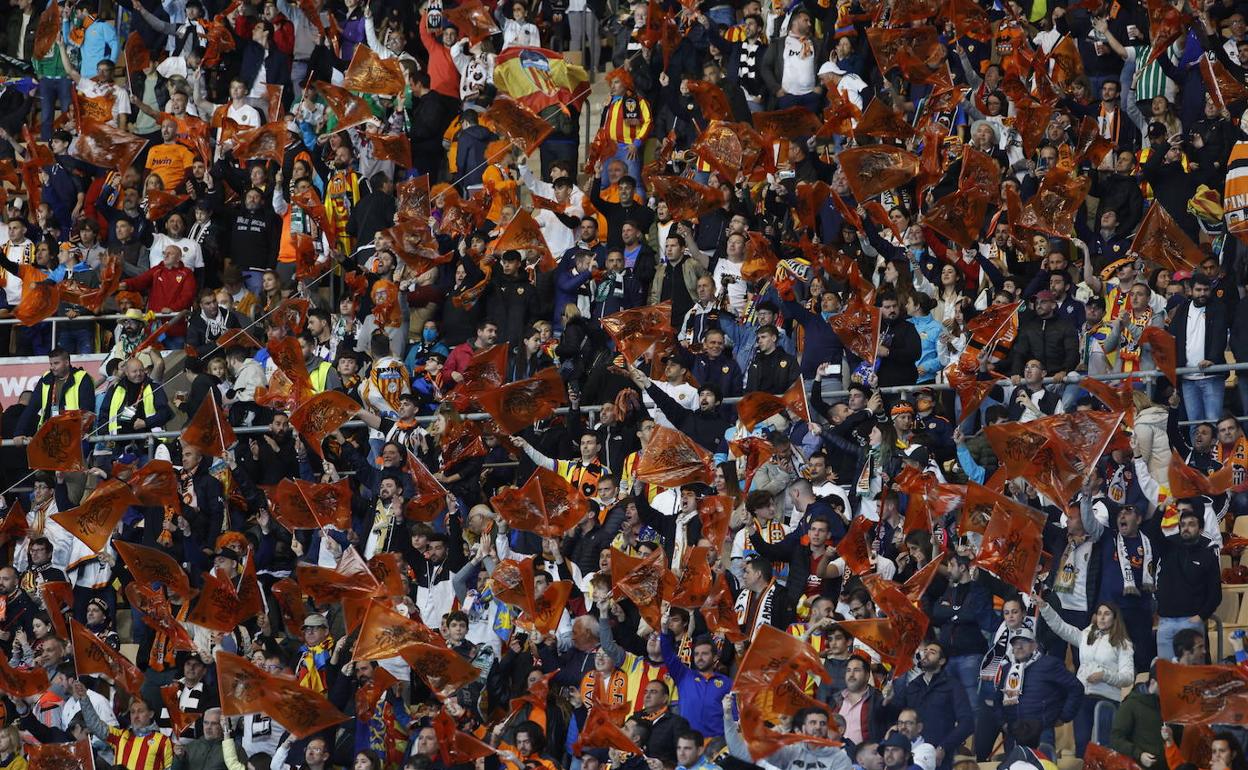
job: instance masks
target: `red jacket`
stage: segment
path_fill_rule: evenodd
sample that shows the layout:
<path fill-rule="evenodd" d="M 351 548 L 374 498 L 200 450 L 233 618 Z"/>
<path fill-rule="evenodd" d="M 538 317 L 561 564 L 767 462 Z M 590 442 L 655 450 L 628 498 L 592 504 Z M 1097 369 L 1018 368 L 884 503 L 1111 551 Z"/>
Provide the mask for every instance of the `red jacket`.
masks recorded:
<path fill-rule="evenodd" d="M 449 50 L 428 28 L 427 13 L 422 13 L 418 26 L 421 41 L 428 53 L 427 71 L 430 77 L 430 86 L 431 90 L 459 100 L 459 72 L 453 61 Z"/>
<path fill-rule="evenodd" d="M 192 270 L 183 265 L 170 269 L 163 262 L 136 277 L 125 281 L 127 289 L 147 293 L 147 308 L 155 313 L 168 309 L 176 312 L 191 308 L 197 292 L 196 281 Z M 182 336 L 186 334 L 186 322 L 182 321 L 168 330 L 168 334 L 175 336 Z"/>

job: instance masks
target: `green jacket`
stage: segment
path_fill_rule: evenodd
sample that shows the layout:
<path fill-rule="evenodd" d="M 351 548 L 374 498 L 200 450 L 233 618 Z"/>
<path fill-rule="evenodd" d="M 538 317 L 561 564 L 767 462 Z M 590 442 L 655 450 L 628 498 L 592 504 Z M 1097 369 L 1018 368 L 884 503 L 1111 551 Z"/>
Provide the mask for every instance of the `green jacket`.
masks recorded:
<path fill-rule="evenodd" d="M 184 745 L 185 753 L 181 756 L 176 756 L 171 770 L 227 770 L 221 741 L 212 741 L 205 739 L 195 739 Z"/>
<path fill-rule="evenodd" d="M 1111 748 L 1139 762 L 1142 753 L 1151 753 L 1157 760 L 1156 769 L 1167 770 L 1164 747 L 1160 733 L 1162 722 L 1160 714 L 1159 696 L 1148 692 L 1138 685 L 1126 698 L 1116 712 L 1111 731 Z"/>

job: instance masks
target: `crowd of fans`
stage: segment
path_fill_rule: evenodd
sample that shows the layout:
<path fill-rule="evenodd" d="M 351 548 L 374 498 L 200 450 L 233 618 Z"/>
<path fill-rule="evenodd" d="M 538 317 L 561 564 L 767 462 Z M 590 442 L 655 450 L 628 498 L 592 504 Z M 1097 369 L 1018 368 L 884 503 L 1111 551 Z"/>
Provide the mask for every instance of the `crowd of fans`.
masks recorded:
<path fill-rule="evenodd" d="M 132 770 L 420 770 L 460 766 L 587 770 L 848 769 L 1051 768 L 1111 749 L 1142 768 L 1246 769 L 1244 718 L 1162 721 L 1169 665 L 1206 665 L 1244 645 L 1229 629 L 1216 649 L 1207 627 L 1236 581 L 1248 506 L 1248 380 L 1225 364 L 1248 359 L 1244 245 L 1248 8 L 1234 0 L 1153 1 L 699 0 L 405 3 L 388 0 L 128 0 L 51 4 L 13 0 L 6 12 L 0 90 L 1 278 L 2 355 L 47 357 L 48 373 L 3 412 L 5 512 L 0 528 L 0 770 L 75 766 Z M 984 528 L 910 484 L 921 476 L 939 487 L 988 485 L 1035 515 L 1045 556 L 1020 586 L 986 557 Z M 1127 417 L 1058 490 L 1017 466 L 989 436 L 1061 415 L 1115 412 Z M 236 654 L 279 691 L 290 678 L 342 718 L 306 731 L 263 697 L 237 705 Z M 141 496 L 94 536 L 73 515 L 163 462 L 177 491 L 163 506 Z M 771 626 L 818 660 L 760 708 L 751 683 Z M 29 470 L 51 424 L 69 412 L 92 413 L 82 466 Z M 906 586 L 929 627 L 922 638 L 870 644 L 862 621 L 901 618 L 881 603 L 889 586 Z M 558 414 L 539 406 L 518 428 L 497 412 L 530 406 L 507 395 L 488 423 L 465 417 L 514 383 L 553 383 Z M 436 637 L 371 656 L 382 611 Z M 708 461 L 706 478 L 663 483 L 673 434 Z M 300 405 L 334 391 L 355 402 L 327 431 L 311 430 Z M 219 452 L 190 437 L 143 439 L 198 423 L 203 414 L 238 431 Z M 628 576 L 639 562 L 685 576 L 641 602 Z M 305 499 L 312 523 L 294 522 L 290 480 L 350 494 Z M 401 79 L 397 91 L 353 91 L 365 66 Z M 93 637 L 138 667 L 89 667 Z M 527 519 L 500 502 L 540 485 Z M 704 568 L 712 583 L 693 604 L 676 598 Z M 516 113 L 550 124 L 541 136 L 511 128 Z M 579 514 L 557 525 L 552 489 Z M 1100 389 L 1083 377 L 1140 373 Z M 86 741 L 92 756 L 46 753 Z M 150 584 L 153 553 L 173 564 Z M 370 577 L 362 622 L 356 578 Z M 520 590 L 502 579 L 527 560 Z M 757 415 L 760 393 L 784 404 Z"/>

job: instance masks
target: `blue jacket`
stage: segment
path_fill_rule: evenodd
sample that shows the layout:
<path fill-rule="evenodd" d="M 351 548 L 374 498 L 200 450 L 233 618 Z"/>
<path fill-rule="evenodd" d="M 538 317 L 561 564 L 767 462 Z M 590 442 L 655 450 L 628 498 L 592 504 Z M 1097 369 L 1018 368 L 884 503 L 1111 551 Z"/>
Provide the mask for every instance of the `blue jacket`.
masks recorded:
<path fill-rule="evenodd" d="M 1082 685 L 1073 673 L 1066 668 L 1064 661 L 1049 655 L 1040 655 L 1026 667 L 1023 678 L 1023 684 L 1018 703 L 1008 706 L 1004 705 L 1002 687 L 1014 665 L 1008 656 L 998 672 L 994 706 L 999 719 L 1008 724 L 1020 719 L 1038 719 L 1045 728 L 1053 727 L 1062 722 L 1072 721 L 1076 716 L 1084 691 Z"/>
<path fill-rule="evenodd" d="M 944 328 L 942 324 L 929 314 L 925 316 L 909 318 L 910 323 L 914 325 L 919 335 L 921 346 L 921 354 L 916 366 L 923 368 L 917 379 L 918 383 L 934 383 L 936 372 L 941 368 L 937 351 L 937 341 Z"/>
<path fill-rule="evenodd" d="M 81 60 L 80 71 L 84 77 L 90 78 L 95 76 L 100 61 L 106 59 L 115 61 L 119 58 L 120 48 L 115 28 L 112 23 L 97 20 L 85 29 L 81 50 Z"/>
<path fill-rule="evenodd" d="M 566 304 L 576 304 L 579 289 L 592 278 L 592 271 L 587 271 L 578 275 L 574 275 L 575 265 L 575 256 L 566 256 L 559 263 L 554 276 L 555 282 L 554 307 L 552 321 L 557 332 L 562 330 L 562 314 Z"/>
<path fill-rule="evenodd" d="M 975 727 L 974 714 L 964 686 L 953 679 L 946 668 L 938 672 L 929 683 L 922 674 L 909 681 L 897 694 L 891 707 L 895 713 L 908 708 L 916 710 L 923 725 L 924 738 L 935 746 L 943 748 L 946 757 L 953 757 L 956 749 L 973 733 Z"/>
<path fill-rule="evenodd" d="M 819 314 L 813 313 L 798 302 L 786 300 L 781 305 L 782 312 L 801 325 L 804 332 L 804 347 L 800 362 L 802 375 L 809 382 L 816 376 L 818 367 L 823 363 L 842 364 L 844 349 L 842 343 L 828 322 Z"/>
<path fill-rule="evenodd" d="M 692 728 L 707 737 L 716 737 L 724 735 L 724 721 L 722 700 L 733 687 L 733 679 L 718 673 L 713 673 L 708 676 L 691 669 L 681 661 L 674 647 L 671 633 L 662 633 L 661 638 L 661 647 L 663 659 L 670 675 L 678 688 L 681 715 L 687 720 Z"/>

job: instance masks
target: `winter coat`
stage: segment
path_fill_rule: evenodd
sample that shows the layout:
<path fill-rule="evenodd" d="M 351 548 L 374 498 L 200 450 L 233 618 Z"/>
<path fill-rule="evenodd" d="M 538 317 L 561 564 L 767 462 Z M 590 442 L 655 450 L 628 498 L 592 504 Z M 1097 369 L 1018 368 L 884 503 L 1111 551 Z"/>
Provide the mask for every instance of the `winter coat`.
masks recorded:
<path fill-rule="evenodd" d="M 1134 681 L 1134 647 L 1129 639 L 1120 647 L 1113 646 L 1108 635 L 1099 635 L 1090 645 L 1088 641 L 1090 628 L 1080 629 L 1064 621 L 1051 606 L 1047 605 L 1041 609 L 1041 614 L 1051 630 L 1068 643 L 1079 648 L 1079 668 L 1076 676 L 1082 682 L 1087 695 L 1100 697 L 1117 702 L 1121 701 L 1123 688 L 1131 685 Z M 1100 671 L 1104 679 L 1095 683 L 1088 681 L 1092 673 Z"/>

